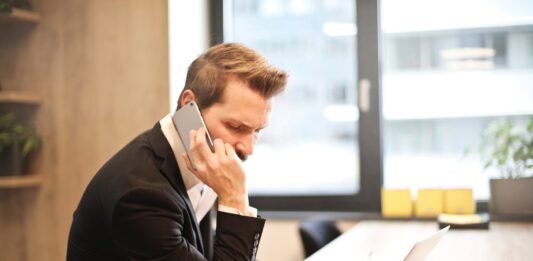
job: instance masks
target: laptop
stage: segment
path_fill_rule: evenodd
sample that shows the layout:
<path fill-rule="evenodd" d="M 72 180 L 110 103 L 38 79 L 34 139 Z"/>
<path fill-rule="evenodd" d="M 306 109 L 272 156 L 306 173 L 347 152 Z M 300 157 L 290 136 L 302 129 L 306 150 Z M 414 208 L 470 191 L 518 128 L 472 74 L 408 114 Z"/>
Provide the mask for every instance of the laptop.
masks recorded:
<path fill-rule="evenodd" d="M 447 226 L 430 236 L 416 243 L 412 246 L 407 254 L 389 253 L 379 253 L 370 251 L 369 256 L 369 260 L 375 261 L 376 260 L 393 260 L 416 261 L 422 261 L 426 259 L 445 234 L 449 230 L 450 226 Z"/>

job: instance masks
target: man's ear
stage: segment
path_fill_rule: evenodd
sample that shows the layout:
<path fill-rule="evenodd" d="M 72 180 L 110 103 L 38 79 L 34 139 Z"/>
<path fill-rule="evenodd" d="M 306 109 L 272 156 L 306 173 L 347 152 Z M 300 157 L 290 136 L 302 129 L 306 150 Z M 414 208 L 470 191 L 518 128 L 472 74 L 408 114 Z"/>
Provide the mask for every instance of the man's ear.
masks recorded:
<path fill-rule="evenodd" d="M 186 90 L 184 90 L 181 96 L 179 103 L 180 107 L 182 107 L 187 104 L 191 102 L 196 100 L 196 96 L 195 95 L 192 91 L 193 90 L 188 89 Z"/>

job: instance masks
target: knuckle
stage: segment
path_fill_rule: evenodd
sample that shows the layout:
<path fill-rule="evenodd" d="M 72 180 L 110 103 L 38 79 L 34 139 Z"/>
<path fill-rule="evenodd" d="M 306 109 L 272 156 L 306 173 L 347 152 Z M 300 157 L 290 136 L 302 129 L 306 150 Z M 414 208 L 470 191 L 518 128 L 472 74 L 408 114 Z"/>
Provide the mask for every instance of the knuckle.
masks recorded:
<path fill-rule="evenodd" d="M 219 162 L 215 160 L 209 160 L 207 163 L 209 169 L 218 169 L 220 166 Z"/>
<path fill-rule="evenodd" d="M 231 160 L 229 159 L 231 158 L 226 157 L 222 157 L 220 160 L 221 165 L 225 166 L 229 165 Z"/>
<path fill-rule="evenodd" d="M 203 164 L 197 164 L 196 167 L 196 172 L 199 174 L 205 174 L 207 171 L 207 169 L 205 165 Z"/>
<path fill-rule="evenodd" d="M 190 147 L 191 152 L 192 151 L 196 151 L 197 150 L 199 145 L 197 144 L 199 143 L 196 143 L 194 144 Z"/>

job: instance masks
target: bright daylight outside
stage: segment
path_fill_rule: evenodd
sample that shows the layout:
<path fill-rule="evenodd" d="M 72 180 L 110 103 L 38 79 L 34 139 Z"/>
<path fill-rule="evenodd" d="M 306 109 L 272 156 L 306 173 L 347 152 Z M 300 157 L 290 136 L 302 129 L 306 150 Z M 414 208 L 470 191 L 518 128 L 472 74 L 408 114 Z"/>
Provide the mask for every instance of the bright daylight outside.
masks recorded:
<path fill-rule="evenodd" d="M 322 194 L 355 193 L 359 187 L 359 174 L 357 134 L 356 85 L 355 22 L 355 2 L 350 0 L 334 1 L 323 0 L 317 1 L 247 0 L 243 1 L 232 1 L 233 6 L 225 7 L 233 12 L 225 20 L 225 40 L 241 42 L 259 51 L 274 65 L 290 72 L 289 84 L 286 92 L 276 99 L 270 125 L 262 134 L 253 156 L 243 165 L 253 174 L 248 177 L 250 194 Z"/>
<path fill-rule="evenodd" d="M 474 152 L 480 143 L 481 134 L 490 122 L 502 118 L 525 120 L 526 116 L 533 114 L 533 2 L 516 0 L 507 1 L 499 0 L 472 1 L 458 0 L 439 1 L 435 0 L 382 0 L 383 58 L 382 75 L 385 158 L 384 165 L 384 183 L 385 187 L 429 188 L 463 187 L 472 188 L 476 199 L 488 199 L 488 178 L 498 174 L 495 170 L 484 171 L 479 156 Z"/>
<path fill-rule="evenodd" d="M 477 199 L 488 199 L 488 178 L 497 172 L 492 170 L 484 171 L 479 156 L 466 152 L 477 147 L 483 130 L 491 121 L 501 118 L 524 118 L 533 113 L 533 2 L 522 0 L 447 0 L 381 0 L 382 51 L 381 62 L 384 162 L 384 187 L 421 188 L 472 187 Z M 339 194 L 356 193 L 359 188 L 359 163 L 357 89 L 355 1 L 347 0 L 324 1 L 314 0 L 248 0 L 233 2 L 230 15 L 225 20 L 225 40 L 242 42 L 263 53 L 274 65 L 287 70 L 291 74 L 287 91 L 277 99 L 270 127 L 264 132 L 254 154 L 244 166 L 250 170 L 250 193 L 255 194 Z"/>

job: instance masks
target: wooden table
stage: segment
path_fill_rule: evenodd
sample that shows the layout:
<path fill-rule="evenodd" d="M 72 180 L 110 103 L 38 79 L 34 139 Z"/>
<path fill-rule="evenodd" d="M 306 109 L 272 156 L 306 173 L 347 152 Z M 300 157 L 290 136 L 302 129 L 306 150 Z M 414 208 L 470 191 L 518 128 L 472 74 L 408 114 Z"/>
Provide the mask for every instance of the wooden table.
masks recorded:
<path fill-rule="evenodd" d="M 381 254 L 401 253 L 402 258 L 414 243 L 427 237 L 439 230 L 436 222 L 422 221 L 362 221 L 307 259 L 307 261 L 354 260 L 374 260 L 368 256 L 370 252 Z M 450 230 L 433 250 L 427 260 L 520 260 L 533 260 L 533 223 L 499 222 L 491 222 L 489 230 Z"/>

